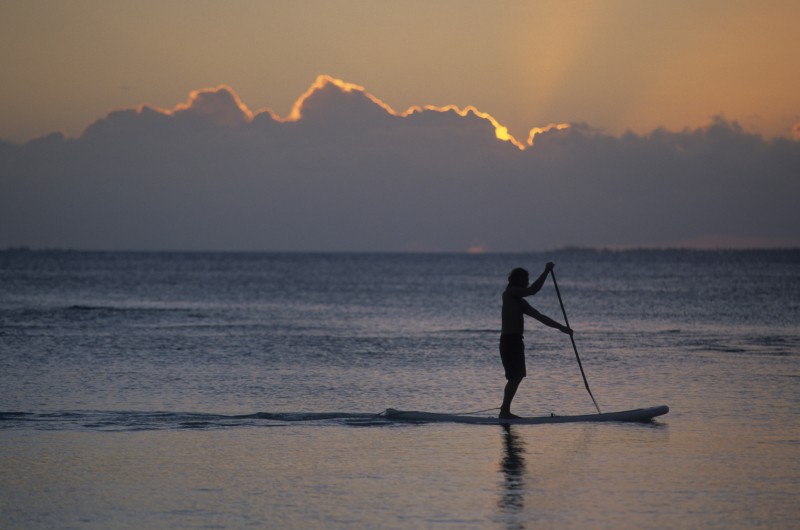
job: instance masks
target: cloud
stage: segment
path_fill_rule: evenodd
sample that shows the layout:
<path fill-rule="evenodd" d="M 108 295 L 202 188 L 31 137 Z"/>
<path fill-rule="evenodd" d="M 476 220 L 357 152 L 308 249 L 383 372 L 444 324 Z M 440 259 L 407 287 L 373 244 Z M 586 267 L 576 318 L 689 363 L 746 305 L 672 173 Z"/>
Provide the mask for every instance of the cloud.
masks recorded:
<path fill-rule="evenodd" d="M 718 116 L 702 127 L 613 136 L 583 124 L 559 124 L 533 128 L 526 142 L 511 137 L 491 115 L 474 108 L 421 106 L 398 112 L 360 86 L 321 75 L 299 99 L 288 116 L 280 117 L 267 108 L 251 112 L 228 85 L 191 92 L 188 101 L 168 110 L 145 106 L 112 112 L 94 123 L 77 139 L 55 134 L 20 145 L 0 142 L 0 247 L 15 246 L 110 249 L 515 251 L 565 246 L 764 245 L 800 245 L 800 215 L 795 202 L 800 193 L 800 142 L 785 139 L 765 140 Z"/>
<path fill-rule="evenodd" d="M 185 115 L 195 117 L 210 119 L 214 124 L 228 127 L 239 126 L 252 121 L 253 116 L 249 109 L 241 102 L 239 98 L 231 88 L 225 85 L 221 85 L 215 89 L 198 90 L 190 93 L 189 101 L 185 104 L 178 105 L 173 111 L 166 113 L 178 116 Z"/>
<path fill-rule="evenodd" d="M 354 105 L 375 113 L 380 113 L 380 109 L 387 114 L 397 116 L 396 112 L 388 105 L 367 92 L 363 87 L 322 74 L 295 103 L 286 121 L 298 121 L 305 117 L 306 119 L 330 112 L 351 110 Z"/>

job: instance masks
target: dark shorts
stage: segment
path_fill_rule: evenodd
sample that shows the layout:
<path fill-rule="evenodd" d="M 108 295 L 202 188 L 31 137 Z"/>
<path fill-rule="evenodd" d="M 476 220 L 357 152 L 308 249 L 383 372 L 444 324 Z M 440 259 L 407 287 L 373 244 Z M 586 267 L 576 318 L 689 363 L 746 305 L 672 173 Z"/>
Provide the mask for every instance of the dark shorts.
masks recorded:
<path fill-rule="evenodd" d="M 524 344 L 522 335 L 501 335 L 499 348 L 502 362 L 505 372 L 505 376 L 507 380 L 523 378 L 527 376 L 524 349 Z"/>

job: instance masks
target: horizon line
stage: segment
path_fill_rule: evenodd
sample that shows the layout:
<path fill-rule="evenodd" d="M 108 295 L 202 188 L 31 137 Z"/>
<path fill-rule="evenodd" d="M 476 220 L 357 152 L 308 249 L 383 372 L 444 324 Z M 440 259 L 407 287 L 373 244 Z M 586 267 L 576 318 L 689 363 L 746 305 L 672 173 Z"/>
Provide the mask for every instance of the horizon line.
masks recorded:
<path fill-rule="evenodd" d="M 800 251 L 800 244 L 784 246 L 762 246 L 740 247 L 727 246 L 713 247 L 700 247 L 669 245 L 645 245 L 623 246 L 606 245 L 596 246 L 583 246 L 567 245 L 546 249 L 510 250 L 489 250 L 478 252 L 472 252 L 468 249 L 464 250 L 290 250 L 268 249 L 261 250 L 245 249 L 141 249 L 129 248 L 103 249 L 60 247 L 33 247 L 26 245 L 12 245 L 0 249 L 1 253 L 121 253 L 130 253 L 153 254 L 163 253 L 186 254 L 389 254 L 468 255 L 473 256 L 515 254 L 538 254 L 572 252 L 597 252 L 620 253 L 650 251 L 654 252 L 669 251 L 704 252 L 773 252 Z"/>

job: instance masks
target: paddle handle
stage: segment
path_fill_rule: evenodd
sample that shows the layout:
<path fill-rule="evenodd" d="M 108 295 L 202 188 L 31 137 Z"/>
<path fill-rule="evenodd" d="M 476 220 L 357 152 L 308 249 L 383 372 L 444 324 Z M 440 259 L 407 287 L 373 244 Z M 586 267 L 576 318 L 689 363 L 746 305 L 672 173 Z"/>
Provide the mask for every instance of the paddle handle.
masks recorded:
<path fill-rule="evenodd" d="M 581 362 L 573 335 L 570 333 L 570 337 L 573 348 L 581 373 L 585 387 L 597 410 L 598 414 L 602 413 L 591 391 Z M 550 271 L 554 285 L 562 311 L 566 326 L 570 328 L 567 316 L 554 273 L 553 269 L 551 267 Z"/>

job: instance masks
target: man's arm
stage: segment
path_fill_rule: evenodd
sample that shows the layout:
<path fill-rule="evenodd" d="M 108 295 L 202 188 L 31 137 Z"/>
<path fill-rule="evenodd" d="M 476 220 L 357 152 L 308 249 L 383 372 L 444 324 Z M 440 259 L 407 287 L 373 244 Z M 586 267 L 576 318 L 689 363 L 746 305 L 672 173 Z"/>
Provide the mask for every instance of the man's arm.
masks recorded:
<path fill-rule="evenodd" d="M 572 335 L 572 329 L 539 312 L 527 303 L 525 301 L 523 306 L 525 314 L 530 316 L 542 323 L 552 328 L 557 329 L 567 334 Z"/>
<path fill-rule="evenodd" d="M 554 262 L 548 262 L 546 265 L 544 270 L 537 279 L 529 288 L 533 291 L 532 295 L 539 291 L 542 287 L 547 278 L 548 275 L 554 266 Z"/>
<path fill-rule="evenodd" d="M 530 286 L 523 288 L 519 288 L 518 296 L 526 297 L 529 296 L 534 295 L 540 291 L 544 284 L 546 280 L 548 275 L 554 266 L 554 262 L 548 262 L 544 270 L 540 275 Z"/>

